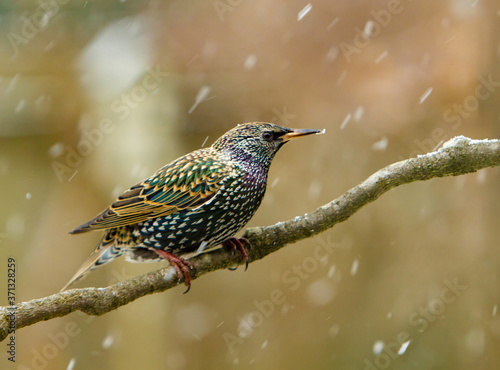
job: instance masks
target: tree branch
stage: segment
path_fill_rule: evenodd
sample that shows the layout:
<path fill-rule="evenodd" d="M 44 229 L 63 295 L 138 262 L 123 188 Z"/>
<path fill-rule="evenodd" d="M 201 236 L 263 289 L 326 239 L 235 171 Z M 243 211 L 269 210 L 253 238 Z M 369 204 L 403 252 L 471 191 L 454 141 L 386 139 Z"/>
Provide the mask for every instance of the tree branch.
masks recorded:
<path fill-rule="evenodd" d="M 394 187 L 411 182 L 428 180 L 436 177 L 455 176 L 475 172 L 481 169 L 500 165 L 500 140 L 473 140 L 460 136 L 447 141 L 440 150 L 431 153 L 395 163 L 379 170 L 359 185 L 354 187 L 338 198 L 309 214 L 270 226 L 247 229 L 244 236 L 250 240 L 252 247 L 248 250 L 250 262 L 258 260 L 288 244 L 316 235 L 346 220 L 363 206 L 375 200 Z M 165 291 L 179 284 L 175 271 L 171 266 L 148 273 L 105 288 L 94 288 L 74 289 L 62 292 L 43 298 L 17 304 L 16 306 L 0 307 L 0 340 L 4 340 L 8 335 L 11 323 L 17 329 L 42 321 L 64 316 L 78 310 L 90 315 L 102 315 L 146 295 Z M 233 254 L 223 249 L 197 256 L 190 260 L 196 265 L 196 272 L 191 272 L 193 280 L 209 272 L 237 265 L 244 263 L 239 255 Z M 8 315 L 14 311 L 16 315 Z"/>

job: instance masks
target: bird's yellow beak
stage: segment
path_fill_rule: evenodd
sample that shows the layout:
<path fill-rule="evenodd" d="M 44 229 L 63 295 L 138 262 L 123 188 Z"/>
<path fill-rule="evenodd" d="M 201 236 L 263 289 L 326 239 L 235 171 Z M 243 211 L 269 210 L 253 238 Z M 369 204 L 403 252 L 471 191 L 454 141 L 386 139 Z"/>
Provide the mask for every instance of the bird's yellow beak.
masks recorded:
<path fill-rule="evenodd" d="M 312 134 L 322 134 L 326 131 L 324 130 L 310 129 L 291 129 L 291 131 L 285 134 L 280 137 L 283 141 L 283 142 L 300 137 Z"/>

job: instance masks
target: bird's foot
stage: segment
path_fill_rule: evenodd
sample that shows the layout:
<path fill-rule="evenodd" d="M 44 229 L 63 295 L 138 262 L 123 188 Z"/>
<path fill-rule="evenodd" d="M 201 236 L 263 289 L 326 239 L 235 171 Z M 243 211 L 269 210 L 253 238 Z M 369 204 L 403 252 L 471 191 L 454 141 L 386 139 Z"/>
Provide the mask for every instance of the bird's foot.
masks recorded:
<path fill-rule="evenodd" d="M 248 239 L 244 238 L 235 238 L 233 237 L 226 240 L 222 243 L 222 247 L 230 251 L 234 251 L 236 250 L 240 252 L 245 260 L 245 271 L 247 270 L 249 257 L 244 245 L 249 246 L 250 246 L 250 243 Z M 233 271 L 237 269 L 235 268 L 228 268 Z"/>
<path fill-rule="evenodd" d="M 155 250 L 156 253 L 168 261 L 170 265 L 176 269 L 177 275 L 179 278 L 179 283 L 184 278 L 184 283 L 187 287 L 186 291 L 182 294 L 186 294 L 190 290 L 191 284 L 190 270 L 196 270 L 196 269 L 193 263 L 189 261 L 182 258 L 178 257 L 171 253 L 161 250 Z"/>

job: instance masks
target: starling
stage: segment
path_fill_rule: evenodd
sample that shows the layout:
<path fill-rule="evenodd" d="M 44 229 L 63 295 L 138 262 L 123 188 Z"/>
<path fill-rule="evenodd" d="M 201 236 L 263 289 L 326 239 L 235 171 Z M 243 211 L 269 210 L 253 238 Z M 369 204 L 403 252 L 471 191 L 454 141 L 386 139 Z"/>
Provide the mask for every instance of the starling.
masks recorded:
<path fill-rule="evenodd" d="M 176 269 L 179 279 L 183 279 L 189 291 L 190 283 L 190 269 L 195 268 L 187 258 L 193 255 L 208 251 L 219 245 L 240 251 L 248 264 L 248 256 L 244 247 L 249 242 L 243 238 L 237 239 L 232 236 L 245 226 L 261 204 L 266 188 L 269 167 L 276 152 L 291 139 L 321 132 L 313 129 L 291 129 L 268 123 L 249 123 L 239 125 L 223 135 L 210 147 L 197 150 L 181 157 L 160 169 L 150 177 L 127 190 L 108 208 L 91 220 L 72 230 L 69 234 L 77 234 L 102 228 L 106 233 L 94 251 L 68 283 L 62 291 L 92 270 L 122 255 L 130 262 L 145 262 L 166 260 Z"/>

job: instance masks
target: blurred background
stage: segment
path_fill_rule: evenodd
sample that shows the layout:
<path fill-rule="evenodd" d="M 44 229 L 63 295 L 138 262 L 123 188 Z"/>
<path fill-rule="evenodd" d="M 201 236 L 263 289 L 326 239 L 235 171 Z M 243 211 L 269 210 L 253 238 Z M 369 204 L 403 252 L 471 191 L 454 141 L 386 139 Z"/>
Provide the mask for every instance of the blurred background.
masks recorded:
<path fill-rule="evenodd" d="M 285 146 L 273 162 L 265 201 L 248 226 L 268 225 L 309 212 L 330 201 L 388 164 L 433 150 L 457 134 L 479 139 L 500 137 L 500 8 L 497 1 L 475 0 L 421 1 L 244 1 L 240 0 L 188 1 L 3 1 L 0 6 L 0 256 L 3 267 L 14 256 L 17 267 L 16 301 L 25 301 L 53 294 L 65 284 L 98 243 L 101 232 L 68 236 L 68 231 L 98 214 L 126 189 L 183 154 L 207 145 L 238 123 L 264 120 L 295 128 L 326 128 L 326 135 L 311 137 Z M 287 247 L 244 269 L 211 273 L 195 281 L 189 294 L 182 295 L 185 286 L 141 299 L 97 319 L 76 313 L 17 331 L 17 369 L 195 369 L 199 368 L 280 369 L 326 368 L 351 369 L 499 369 L 500 319 L 496 306 L 500 303 L 500 218 L 500 169 L 486 169 L 474 174 L 400 186 L 324 234 Z M 76 287 L 105 286 L 166 265 L 130 264 L 118 260 L 92 273 Z M 6 276 L 1 277 L 0 304 L 7 304 Z M 2 349 L 2 369 L 10 365 Z"/>

